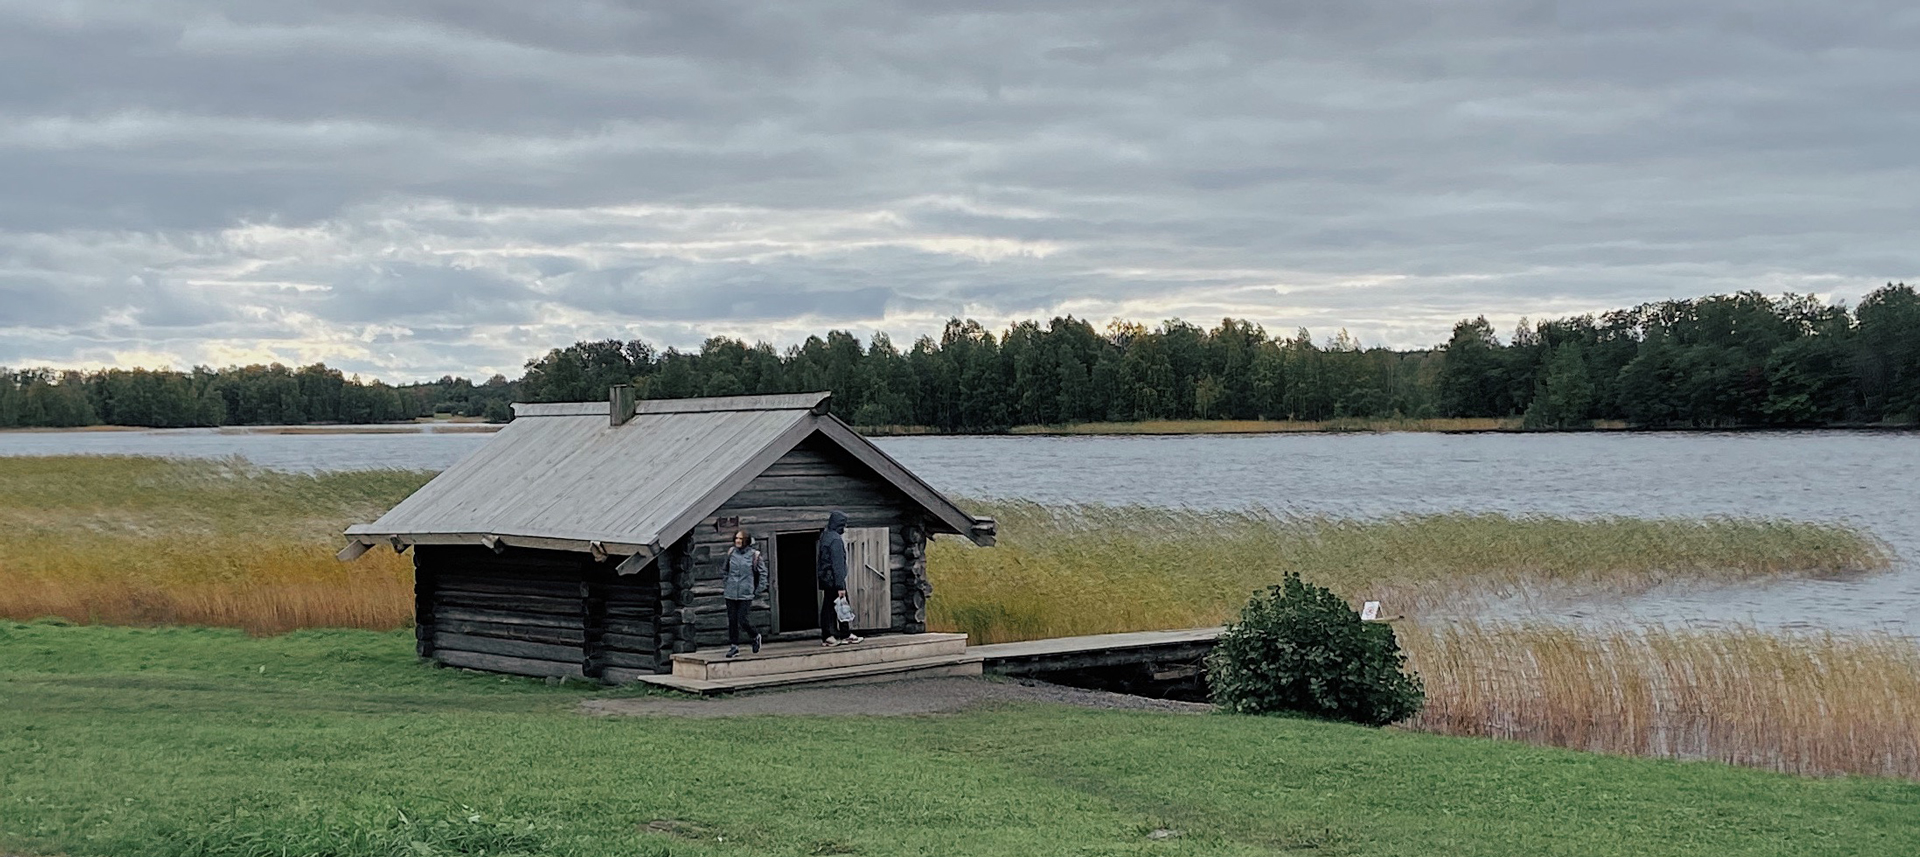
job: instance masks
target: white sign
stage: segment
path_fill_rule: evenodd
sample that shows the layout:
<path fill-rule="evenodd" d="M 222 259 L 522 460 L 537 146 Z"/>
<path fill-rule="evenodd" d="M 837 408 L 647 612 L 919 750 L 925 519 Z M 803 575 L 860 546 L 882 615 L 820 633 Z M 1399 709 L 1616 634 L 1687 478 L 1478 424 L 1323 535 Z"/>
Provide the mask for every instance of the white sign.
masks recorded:
<path fill-rule="evenodd" d="M 1363 621 L 1374 621 L 1379 618 L 1380 608 L 1380 601 L 1366 601 L 1363 606 L 1361 613 L 1361 617 Z"/>

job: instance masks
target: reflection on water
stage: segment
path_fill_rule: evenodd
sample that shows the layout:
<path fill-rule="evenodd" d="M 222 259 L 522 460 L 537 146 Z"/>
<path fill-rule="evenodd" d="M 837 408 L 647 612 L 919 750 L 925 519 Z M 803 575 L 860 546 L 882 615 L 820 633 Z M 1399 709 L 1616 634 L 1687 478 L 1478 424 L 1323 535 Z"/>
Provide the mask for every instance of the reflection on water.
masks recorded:
<path fill-rule="evenodd" d="M 1265 505 L 1283 512 L 1363 516 L 1457 510 L 1518 514 L 1666 516 L 1756 516 L 1852 522 L 1885 539 L 1901 557 L 1894 572 L 1844 580 L 1795 581 L 1701 592 L 1660 592 L 1612 604 L 1571 607 L 1588 618 L 1630 618 L 1661 621 L 1752 621 L 1760 624 L 1843 628 L 1882 627 L 1920 636 L 1920 452 L 1920 433 L 1793 432 L 1757 434 L 1683 433 L 1538 434 L 1332 434 L 1160 437 L 902 437 L 878 441 L 889 453 L 942 489 L 961 496 L 1209 507 Z M 241 455 L 265 467 L 293 470 L 383 468 L 442 469 L 483 444 L 488 435 L 439 433 L 308 435 L 238 434 L 197 429 L 141 432 L 0 433 L 0 455 L 135 454 L 199 457 Z"/>

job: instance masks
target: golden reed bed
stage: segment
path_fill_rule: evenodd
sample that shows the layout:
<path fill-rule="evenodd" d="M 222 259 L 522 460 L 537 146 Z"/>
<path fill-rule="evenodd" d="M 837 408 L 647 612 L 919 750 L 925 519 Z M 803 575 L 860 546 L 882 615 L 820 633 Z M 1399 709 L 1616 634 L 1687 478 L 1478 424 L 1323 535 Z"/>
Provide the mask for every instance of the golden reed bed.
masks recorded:
<path fill-rule="evenodd" d="M 1475 596 L 1524 592 L 1611 594 L 1639 592 L 1668 583 L 1727 583 L 1792 576 L 1835 575 L 1883 569 L 1891 562 L 1887 547 L 1869 535 L 1842 525 L 1757 519 L 1580 519 L 1457 514 L 1411 515 L 1369 520 L 1287 516 L 1264 510 L 1196 511 L 1110 506 L 1042 506 L 1024 501 L 983 504 L 1000 523 L 1000 545 L 984 550 L 949 539 L 935 542 L 928 561 L 937 591 L 929 607 L 931 620 L 983 642 L 1222 624 L 1236 615 L 1251 593 L 1293 572 L 1355 600 L 1382 599 L 1390 612 L 1413 612 Z"/>
<path fill-rule="evenodd" d="M 1910 639 L 1872 633 L 1855 635 L 1772 633 L 1752 629 L 1574 628 L 1555 626 L 1452 623 L 1442 627 L 1401 629 L 1401 638 L 1429 690 L 1427 708 L 1407 725 L 1440 734 L 1496 738 L 1607 753 L 1701 759 L 1802 774 L 1865 774 L 1920 779 L 1920 646 Z"/>
<path fill-rule="evenodd" d="M 411 621 L 411 559 L 384 551 L 347 564 L 333 560 L 346 522 L 371 519 L 426 481 L 432 474 L 385 471 L 304 476 L 263 470 L 239 461 L 172 461 L 152 458 L 76 456 L 52 458 L 0 458 L 0 616 L 19 619 L 55 616 L 82 623 L 213 625 L 270 633 L 313 627 L 396 629 Z"/>

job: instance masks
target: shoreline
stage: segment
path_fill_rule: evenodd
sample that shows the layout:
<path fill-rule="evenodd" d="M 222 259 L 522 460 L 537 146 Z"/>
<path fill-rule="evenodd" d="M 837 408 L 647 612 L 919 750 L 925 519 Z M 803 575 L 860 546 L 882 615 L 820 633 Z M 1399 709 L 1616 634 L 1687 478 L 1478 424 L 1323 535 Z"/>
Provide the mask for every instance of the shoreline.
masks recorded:
<path fill-rule="evenodd" d="M 245 425 L 164 427 L 103 425 L 71 427 L 16 427 L 0 428 L 0 437 L 10 434 L 119 433 L 201 431 L 224 435 L 314 435 L 385 434 L 389 435 L 432 434 L 494 433 L 505 427 L 505 423 L 436 422 L 426 423 L 403 422 L 366 424 L 322 424 L 279 426 L 251 426 Z"/>
<path fill-rule="evenodd" d="M 1580 428 L 1524 428 L 1519 418 L 1435 418 L 1431 419 L 1294 421 L 1290 420 L 1162 420 L 1045 425 L 1022 425 L 994 431 L 947 431 L 928 426 L 894 425 L 853 427 L 871 437 L 1123 437 L 1234 435 L 1423 433 L 1436 434 L 1540 434 L 1699 433 L 1750 434 L 1820 431 L 1876 433 L 1920 433 L 1920 424 L 1842 424 L 1818 426 L 1774 426 L 1642 427 L 1611 419 Z M 496 432 L 508 424 L 446 421 L 361 424 L 329 424 L 262 426 L 239 425 L 168 427 L 103 425 L 66 427 L 0 427 L 0 434 L 106 433 L 199 430 L 235 435 L 458 434 Z"/>
<path fill-rule="evenodd" d="M 1592 426 L 1581 428 L 1533 429 L 1521 427 L 1519 419 L 1463 418 L 1439 418 L 1427 420 L 1319 421 L 1241 421 L 1167 420 L 1118 423 L 1091 423 L 1060 425 L 1023 425 L 997 431 L 949 432 L 922 426 L 884 426 L 856 427 L 861 433 L 874 437 L 940 436 L 945 437 L 1084 437 L 1410 433 L 1445 434 L 1592 434 L 1701 433 L 1756 434 L 1820 431 L 1878 433 L 1920 433 L 1920 424 L 1848 424 L 1815 426 L 1638 427 L 1619 421 L 1598 421 Z"/>
<path fill-rule="evenodd" d="M 394 424 L 278 426 L 221 426 L 214 429 L 218 434 L 245 435 L 331 435 L 354 434 L 434 434 L 491 433 L 499 431 L 506 424 L 468 423 L 398 423 Z"/>

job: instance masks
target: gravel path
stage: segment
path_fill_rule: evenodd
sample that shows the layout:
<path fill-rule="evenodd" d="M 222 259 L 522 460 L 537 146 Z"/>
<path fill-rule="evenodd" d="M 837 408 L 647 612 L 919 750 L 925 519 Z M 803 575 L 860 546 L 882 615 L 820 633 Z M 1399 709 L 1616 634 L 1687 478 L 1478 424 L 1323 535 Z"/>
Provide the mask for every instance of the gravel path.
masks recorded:
<path fill-rule="evenodd" d="M 895 716 L 942 714 L 1012 703 L 1043 703 L 1101 709 L 1147 711 L 1184 714 L 1204 713 L 1213 710 L 1208 704 L 1164 700 L 1068 687 L 1038 682 L 968 678 L 934 678 L 837 687 L 825 687 L 743 694 L 712 698 L 654 697 L 591 700 L 581 703 L 583 712 L 598 715 L 651 715 L 701 718 L 764 715 L 830 715 Z"/>

